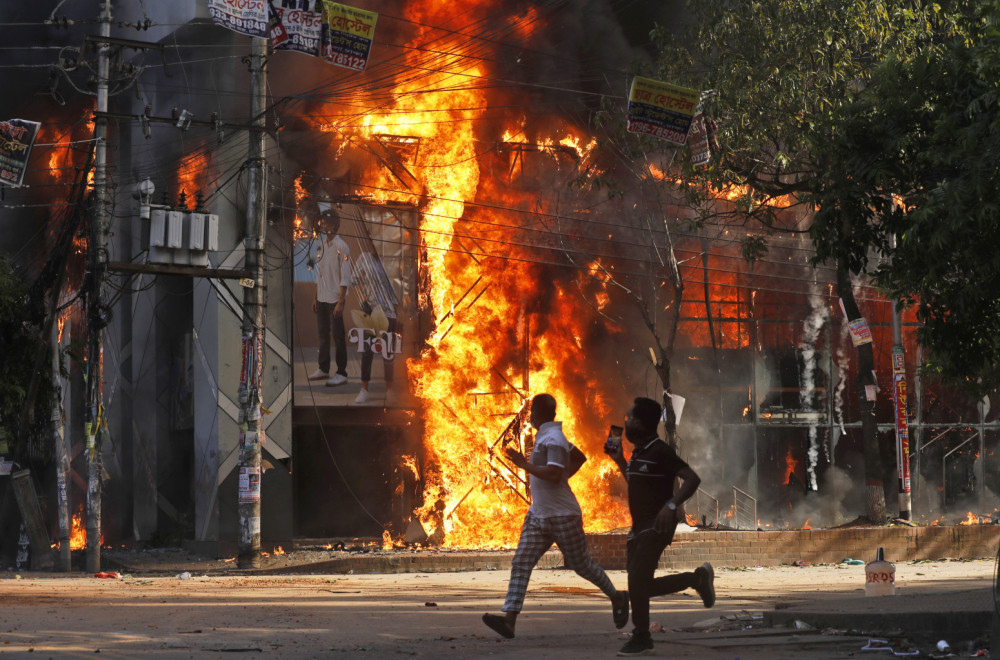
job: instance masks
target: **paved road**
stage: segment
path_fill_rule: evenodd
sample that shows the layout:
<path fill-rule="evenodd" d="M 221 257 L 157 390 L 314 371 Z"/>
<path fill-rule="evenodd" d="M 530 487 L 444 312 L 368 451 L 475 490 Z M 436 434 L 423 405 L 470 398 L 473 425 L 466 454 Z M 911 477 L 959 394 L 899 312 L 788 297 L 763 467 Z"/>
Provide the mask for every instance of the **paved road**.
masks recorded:
<path fill-rule="evenodd" d="M 595 589 L 570 571 L 548 569 L 535 571 L 515 640 L 500 639 L 480 622 L 483 612 L 500 610 L 508 571 L 380 575 L 194 576 L 190 578 L 129 576 L 114 581 L 81 575 L 5 574 L 0 582 L 0 656 L 15 658 L 115 658 L 172 659 L 295 658 L 389 658 L 403 656 L 474 658 L 609 658 L 626 641 L 612 625 L 609 602 Z M 888 657 L 889 653 L 861 653 L 873 630 L 865 627 L 878 614 L 894 613 L 900 634 L 885 638 L 899 650 L 907 644 L 928 658 L 936 640 L 923 638 L 919 614 L 928 611 L 986 611 L 992 609 L 993 560 L 904 563 L 897 566 L 898 596 L 864 598 L 864 566 L 820 566 L 717 570 L 718 605 L 707 611 L 693 592 L 655 599 L 651 619 L 665 629 L 654 633 L 656 656 L 725 660 Z M 794 621 L 839 611 L 851 615 L 854 626 L 826 630 L 764 626 L 764 614 L 782 613 Z M 949 641 L 967 657 L 989 643 L 964 634 Z M 624 587 L 625 573 L 613 570 L 612 581 Z"/>

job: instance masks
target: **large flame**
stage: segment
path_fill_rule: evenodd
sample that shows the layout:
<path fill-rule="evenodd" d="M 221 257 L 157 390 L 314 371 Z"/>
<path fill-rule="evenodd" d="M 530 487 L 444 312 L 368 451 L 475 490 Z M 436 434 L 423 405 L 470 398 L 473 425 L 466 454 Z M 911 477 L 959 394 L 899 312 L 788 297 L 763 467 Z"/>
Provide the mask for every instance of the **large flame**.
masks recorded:
<path fill-rule="evenodd" d="M 484 3 L 468 0 L 449 3 L 431 0 L 410 1 L 405 14 L 418 27 L 406 50 L 406 63 L 421 74 L 399 81 L 390 102 L 366 113 L 359 129 L 334 122 L 322 128 L 339 133 L 378 156 L 365 175 L 363 192 L 378 201 L 406 202 L 420 208 L 420 231 L 426 274 L 424 310 L 436 320 L 422 355 L 408 363 L 411 388 L 422 401 L 424 429 L 424 505 L 417 513 L 432 537 L 449 546 L 501 546 L 516 543 L 528 496 L 520 474 L 507 463 L 498 440 L 518 414 L 523 428 L 527 398 L 544 391 L 555 396 L 566 436 L 592 457 L 572 480 L 589 531 L 626 526 L 628 517 L 622 501 L 609 496 L 611 481 L 619 479 L 615 465 L 599 456 L 602 432 L 614 412 L 582 356 L 594 316 L 573 287 L 557 282 L 535 254 L 512 237 L 523 216 L 515 211 L 546 212 L 536 193 L 520 193 L 505 184 L 522 173 L 524 161 L 512 158 L 504 183 L 482 174 L 482 156 L 490 151 L 476 122 L 491 105 L 483 81 L 492 75 L 490 60 L 474 50 L 475 40 L 462 37 L 455 16 L 474 23 L 486 10 Z M 595 144 L 593 139 L 561 126 L 547 135 L 525 135 L 523 116 L 513 117 L 490 138 L 498 149 L 563 163 L 585 160 Z M 510 39 L 526 39 L 543 24 L 534 11 L 511 18 Z M 441 45 L 442 33 L 422 26 L 447 25 L 457 35 Z M 475 223 L 477 240 L 462 240 L 461 223 Z M 522 433 L 510 439 L 521 451 L 528 434 Z M 431 56 L 425 45 L 437 40 Z"/>

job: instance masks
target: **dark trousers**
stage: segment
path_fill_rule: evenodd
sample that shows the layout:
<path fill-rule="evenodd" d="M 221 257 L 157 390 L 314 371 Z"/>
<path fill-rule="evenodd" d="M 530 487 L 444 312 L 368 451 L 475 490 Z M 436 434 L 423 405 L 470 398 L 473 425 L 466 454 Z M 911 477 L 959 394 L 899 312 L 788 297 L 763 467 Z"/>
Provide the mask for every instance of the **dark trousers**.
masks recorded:
<path fill-rule="evenodd" d="M 667 594 L 679 592 L 697 585 L 697 576 L 692 572 L 675 574 L 653 578 L 661 555 L 672 539 L 673 533 L 663 534 L 649 529 L 629 537 L 627 544 L 627 571 L 632 620 L 635 632 L 640 635 L 649 635 L 650 598 Z"/>
<path fill-rule="evenodd" d="M 319 338 L 319 345 L 318 366 L 323 371 L 329 373 L 330 369 L 330 342 L 331 330 L 335 347 L 335 359 L 337 368 L 336 373 L 347 376 L 346 368 L 347 362 L 346 330 L 343 315 L 335 317 L 333 313 L 336 303 L 329 303 L 317 302 L 317 322 Z"/>
<path fill-rule="evenodd" d="M 371 348 L 371 344 L 369 343 L 362 355 L 361 368 L 361 380 L 364 382 L 369 382 L 371 378 L 371 371 L 375 353 Z M 387 389 L 391 387 L 393 380 L 393 367 L 395 356 L 393 354 L 393 358 L 387 360 L 383 358 L 384 368 L 384 376 Z M 395 332 L 397 321 L 395 318 L 388 318 L 388 331 L 390 336 Z M 374 330 L 364 330 L 371 336 L 374 334 Z"/>

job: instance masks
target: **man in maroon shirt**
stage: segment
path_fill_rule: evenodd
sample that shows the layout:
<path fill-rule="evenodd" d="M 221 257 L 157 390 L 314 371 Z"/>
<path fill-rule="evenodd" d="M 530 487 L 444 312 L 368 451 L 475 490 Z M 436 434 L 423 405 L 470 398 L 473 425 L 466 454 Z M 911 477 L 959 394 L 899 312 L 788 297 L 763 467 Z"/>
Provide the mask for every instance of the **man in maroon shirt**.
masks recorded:
<path fill-rule="evenodd" d="M 654 573 L 662 553 L 672 540 L 678 521 L 677 507 L 693 495 L 700 484 L 700 477 L 656 434 L 662 411 L 660 404 L 650 398 L 638 397 L 626 415 L 625 436 L 634 448 L 627 464 L 620 444 L 611 456 L 628 482 L 628 500 L 632 523 L 627 542 L 627 574 L 634 629 L 630 640 L 618 652 L 618 656 L 652 655 L 653 644 L 649 629 L 650 597 L 679 592 L 688 588 L 696 589 L 706 607 L 712 607 L 715 601 L 714 572 L 711 564 L 705 563 L 694 571 L 654 578 Z M 674 493 L 674 482 L 679 478 L 681 482 L 680 488 Z"/>

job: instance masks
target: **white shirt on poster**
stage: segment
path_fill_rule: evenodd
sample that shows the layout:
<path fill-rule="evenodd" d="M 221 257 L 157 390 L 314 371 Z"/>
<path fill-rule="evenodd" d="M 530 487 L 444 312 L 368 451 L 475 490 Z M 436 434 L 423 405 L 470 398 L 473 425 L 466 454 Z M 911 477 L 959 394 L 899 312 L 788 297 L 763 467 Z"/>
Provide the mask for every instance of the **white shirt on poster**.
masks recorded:
<path fill-rule="evenodd" d="M 341 287 L 349 287 L 351 278 L 350 250 L 345 241 L 337 235 L 331 237 L 327 235 L 321 240 L 316 263 L 317 287 L 317 301 L 323 303 L 339 303 Z"/>

